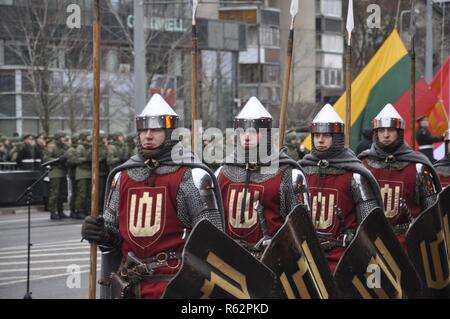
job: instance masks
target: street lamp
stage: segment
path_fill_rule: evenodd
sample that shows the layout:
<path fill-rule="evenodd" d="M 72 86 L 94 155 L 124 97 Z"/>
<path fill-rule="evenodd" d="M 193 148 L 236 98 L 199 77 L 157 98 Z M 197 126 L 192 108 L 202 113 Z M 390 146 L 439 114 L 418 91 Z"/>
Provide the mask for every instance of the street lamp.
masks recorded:
<path fill-rule="evenodd" d="M 407 13 L 409 13 L 412 11 L 410 10 L 403 10 L 402 12 L 401 10 L 400 17 L 400 36 L 404 35 L 403 34 L 403 15 Z M 419 9 L 415 8 L 414 11 L 416 15 L 419 15 L 420 11 Z"/>

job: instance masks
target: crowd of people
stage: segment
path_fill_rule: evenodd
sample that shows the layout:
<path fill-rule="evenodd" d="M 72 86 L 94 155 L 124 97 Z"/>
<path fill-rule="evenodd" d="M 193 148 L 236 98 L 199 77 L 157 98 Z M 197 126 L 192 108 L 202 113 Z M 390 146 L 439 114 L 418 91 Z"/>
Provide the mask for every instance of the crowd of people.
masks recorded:
<path fill-rule="evenodd" d="M 412 150 L 404 141 L 405 121 L 390 103 L 373 119 L 371 145 L 357 157 L 345 144 L 345 124 L 331 105 L 325 105 L 311 123 L 312 150 L 299 161 L 292 159 L 285 148 L 271 149 L 272 117 L 256 97 L 251 98 L 234 119 L 235 136 L 233 153 L 227 155 L 215 174 L 190 151 L 182 152 L 184 161 L 175 163 L 172 157 L 174 148 L 179 146 L 178 141 L 170 138 L 174 129 L 178 127 L 178 116 L 161 97 L 155 94 L 136 120 L 138 135 L 137 154 L 111 172 L 108 179 L 104 214 L 96 219 L 88 215 L 83 222 L 81 234 L 84 239 L 97 243 L 108 256 L 118 252 L 122 259 L 120 265 L 105 282 L 115 288 L 120 281 L 122 289 L 113 297 L 158 298 L 163 295 L 165 288 L 181 267 L 181 253 L 189 233 L 198 221 L 206 219 L 259 259 L 275 233 L 279 230 L 294 207 L 302 204 L 310 215 L 331 271 L 335 270 L 337 264 L 355 236 L 357 227 L 376 207 L 383 211 L 400 244 L 404 244 L 405 235 L 415 219 L 436 201 L 438 193 L 442 190 L 440 179 L 448 178 L 450 166 L 450 135 L 446 135 L 446 161 L 440 161 L 439 170 L 435 170 L 430 160 L 423 154 Z"/>
<path fill-rule="evenodd" d="M 52 137 L 42 133 L 37 135 L 23 134 L 22 138 L 14 137 L 10 138 L 2 136 L 0 140 L 0 164 L 5 169 L 34 170 L 43 170 L 46 162 L 53 161 L 47 179 L 43 181 L 45 210 L 50 212 L 50 218 L 54 220 L 66 218 L 84 219 L 90 211 L 92 139 L 90 130 L 83 130 L 77 133 L 70 135 L 62 131 L 57 131 Z M 102 131 L 99 147 L 99 169 L 101 194 L 104 194 L 106 178 L 110 170 L 123 163 L 132 155 L 136 153 L 136 135 L 127 136 L 119 132 L 107 135 Z M 67 202 L 70 212 L 69 216 L 64 213 L 64 206 Z"/>

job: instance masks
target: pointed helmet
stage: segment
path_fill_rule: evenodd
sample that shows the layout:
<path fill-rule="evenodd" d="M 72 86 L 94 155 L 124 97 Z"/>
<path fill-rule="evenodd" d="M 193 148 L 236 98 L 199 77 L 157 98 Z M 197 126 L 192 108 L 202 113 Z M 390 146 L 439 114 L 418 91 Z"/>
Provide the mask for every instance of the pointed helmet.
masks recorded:
<path fill-rule="evenodd" d="M 153 94 L 150 100 L 147 104 L 142 112 L 136 118 L 136 126 L 138 131 L 148 129 L 154 129 L 158 128 L 171 129 L 177 128 L 179 118 L 177 114 L 167 103 L 159 94 Z"/>
<path fill-rule="evenodd" d="M 312 122 L 311 129 L 311 133 L 322 133 L 339 134 L 343 134 L 345 125 L 343 121 L 330 104 L 326 104 L 316 116 Z"/>
<path fill-rule="evenodd" d="M 235 129 L 238 128 L 246 129 L 249 128 L 256 128 L 254 129 L 265 128 L 270 129 L 272 126 L 272 117 L 270 114 L 256 97 L 252 97 L 245 105 L 239 114 L 235 117 L 234 121 L 234 125 Z"/>
<path fill-rule="evenodd" d="M 405 128 L 405 121 L 397 111 L 392 104 L 387 104 L 381 111 L 373 120 L 373 129 L 386 128 L 392 128 L 404 130 Z"/>

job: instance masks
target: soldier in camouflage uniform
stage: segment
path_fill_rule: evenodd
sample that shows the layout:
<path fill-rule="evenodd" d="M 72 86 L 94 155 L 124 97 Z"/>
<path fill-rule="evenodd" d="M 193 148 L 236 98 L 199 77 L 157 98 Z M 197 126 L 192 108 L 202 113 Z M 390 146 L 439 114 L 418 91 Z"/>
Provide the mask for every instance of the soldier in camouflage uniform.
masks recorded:
<path fill-rule="evenodd" d="M 297 142 L 297 136 L 295 131 L 292 131 L 287 134 L 286 135 L 285 139 L 286 143 L 285 145 L 287 149 L 287 155 L 293 159 L 297 161 L 299 160 L 299 146 Z"/>
<path fill-rule="evenodd" d="M 142 113 L 136 119 L 139 136 L 139 154 L 134 156 L 123 165 L 112 171 L 109 179 L 104 218 L 95 219 L 88 215 L 82 226 L 82 238 L 99 243 L 101 247 L 110 246 L 121 250 L 124 260 L 117 274 L 128 273 L 127 277 L 121 279 L 131 281 L 132 297 L 141 298 L 160 298 L 169 282 L 179 270 L 181 265 L 181 252 L 185 244 L 186 238 L 183 234 L 194 227 L 197 222 L 206 218 L 222 230 L 222 222 L 213 188 L 214 176 L 207 173 L 204 165 L 191 162 L 192 154 L 185 154 L 184 160 L 191 161 L 175 164 L 171 156 L 172 149 L 178 144 L 178 140 L 171 140 L 171 133 L 178 123 L 178 116 L 160 95 L 154 94 Z M 134 276 L 136 263 L 146 264 L 138 276 Z M 145 222 L 135 221 L 136 213 L 140 214 Z M 126 264 L 126 260 L 135 262 Z"/>
<path fill-rule="evenodd" d="M 92 138 L 90 132 L 86 131 L 83 131 L 80 133 L 79 144 L 76 149 L 76 171 L 75 178 L 77 183 L 76 212 L 76 219 L 82 219 L 89 214 L 90 210 L 91 194 L 91 181 L 92 175 L 91 171 L 92 153 Z"/>
<path fill-rule="evenodd" d="M 107 164 L 109 165 L 110 170 L 111 170 L 120 165 L 126 162 L 129 157 L 128 154 L 129 152 L 125 143 L 125 138 L 121 132 L 111 134 L 111 142 L 108 146 Z"/>
<path fill-rule="evenodd" d="M 67 199 L 67 178 L 66 176 L 67 172 L 66 163 L 68 146 L 67 145 L 66 134 L 63 132 L 58 132 L 54 134 L 54 141 L 49 144 L 46 149 L 44 155 L 44 160 L 48 161 L 60 158 L 62 159 L 54 165 L 49 173 L 50 183 L 50 190 L 48 203 L 48 207 L 50 211 L 50 217 L 52 220 L 69 217 L 64 214 L 63 206 Z"/>
<path fill-rule="evenodd" d="M 77 160 L 76 151 L 77 145 L 78 147 L 79 134 L 76 133 L 71 136 L 71 144 L 67 152 L 68 159 L 66 163 L 68 168 L 68 176 L 70 180 L 71 190 L 70 205 L 70 217 L 75 218 L 77 217 L 76 213 L 76 209 L 75 205 L 77 193 L 76 173 Z"/>

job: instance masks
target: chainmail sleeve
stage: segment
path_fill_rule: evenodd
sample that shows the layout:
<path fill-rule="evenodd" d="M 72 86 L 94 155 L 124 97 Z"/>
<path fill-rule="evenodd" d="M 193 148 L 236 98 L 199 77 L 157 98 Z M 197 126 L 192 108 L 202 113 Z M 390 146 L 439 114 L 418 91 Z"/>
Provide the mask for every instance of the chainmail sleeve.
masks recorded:
<path fill-rule="evenodd" d="M 192 175 L 191 169 L 187 169 L 182 179 L 176 196 L 177 206 L 177 216 L 186 228 L 192 229 L 197 223 L 203 219 L 207 219 L 209 221 L 219 229 L 223 231 L 222 218 L 217 208 L 209 205 L 201 194 L 201 190 L 195 185 Z"/>
<path fill-rule="evenodd" d="M 111 241 L 107 243 L 102 243 L 102 246 L 112 246 L 115 248 L 119 248 L 122 241 L 119 228 L 119 210 L 120 188 L 120 172 L 115 175 L 113 181 L 113 185 L 110 190 L 110 194 L 107 195 L 107 201 L 105 205 L 103 216 L 105 220 L 105 227 L 110 235 Z"/>
<path fill-rule="evenodd" d="M 292 168 L 287 168 L 284 173 L 281 181 L 280 190 L 279 197 L 280 195 L 280 213 L 285 220 L 287 216 L 298 203 L 299 205 L 297 198 L 299 197 L 295 193 L 292 182 Z"/>
<path fill-rule="evenodd" d="M 354 173 L 352 178 L 351 187 L 351 193 L 356 206 L 357 221 L 358 225 L 365 219 L 374 208 L 379 207 L 378 201 L 376 196 L 368 180 L 359 174 Z"/>

